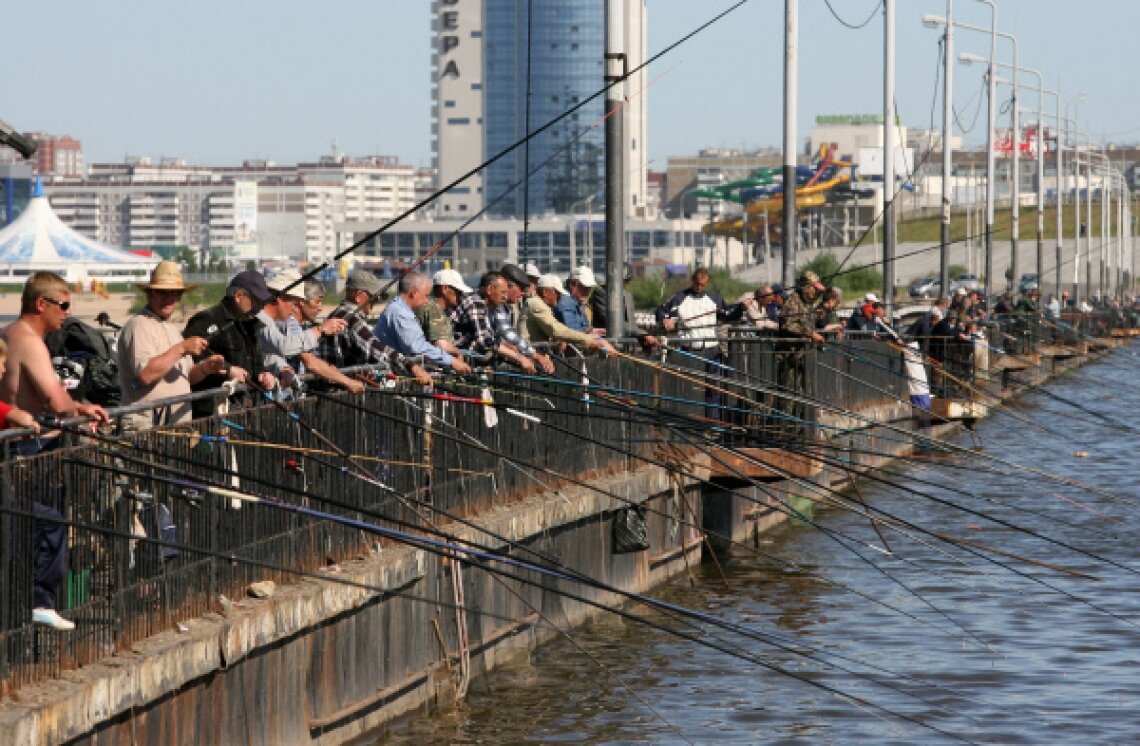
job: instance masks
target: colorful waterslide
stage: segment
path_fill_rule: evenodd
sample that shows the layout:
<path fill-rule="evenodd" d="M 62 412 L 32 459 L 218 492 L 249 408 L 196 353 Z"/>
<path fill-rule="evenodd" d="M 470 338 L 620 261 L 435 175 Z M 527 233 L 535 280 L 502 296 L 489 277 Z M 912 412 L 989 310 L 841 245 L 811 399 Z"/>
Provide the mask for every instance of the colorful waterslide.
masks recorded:
<path fill-rule="evenodd" d="M 781 167 L 758 168 L 748 178 L 724 184 L 693 190 L 694 196 L 743 204 L 743 215 L 729 217 L 714 221 L 702 227 L 703 233 L 721 236 L 742 237 L 746 228 L 749 240 L 759 240 L 766 228 L 769 232 L 769 238 L 778 243 L 783 209 L 784 187 Z M 832 149 L 824 144 L 815 165 L 796 167 L 796 210 L 806 210 L 821 207 L 829 203 L 862 195 L 851 190 L 852 164 L 848 161 L 835 160 Z"/>

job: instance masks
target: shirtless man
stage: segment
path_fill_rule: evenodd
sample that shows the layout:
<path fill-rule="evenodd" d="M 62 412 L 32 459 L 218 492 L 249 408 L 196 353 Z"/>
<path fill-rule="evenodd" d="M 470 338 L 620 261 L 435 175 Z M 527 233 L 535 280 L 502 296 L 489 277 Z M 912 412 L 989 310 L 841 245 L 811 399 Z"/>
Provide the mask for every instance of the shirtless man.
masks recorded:
<path fill-rule="evenodd" d="M 62 417 L 79 415 L 91 418 L 101 425 L 108 422 L 107 413 L 101 406 L 73 401 L 56 376 L 44 338 L 47 334 L 61 329 L 69 314 L 71 303 L 67 282 L 54 273 L 41 271 L 34 274 L 27 280 L 22 295 L 20 317 L 0 333 L 8 346 L 8 363 L 6 372 L 0 380 L 0 401 L 37 415 L 52 414 Z M 30 455 L 54 446 L 57 431 L 44 438 L 18 443 L 15 447 L 19 455 Z"/>
<path fill-rule="evenodd" d="M 28 279 L 23 290 L 20 317 L 0 333 L 8 347 L 7 367 L 0 381 L 0 401 L 36 415 L 51 414 L 62 417 L 80 415 L 92 418 L 100 425 L 108 422 L 107 412 L 98 405 L 74 402 L 56 376 L 44 336 L 61 328 L 69 315 L 70 299 L 67 283 L 52 272 L 37 272 Z M 67 528 L 59 521 L 61 514 L 54 508 L 33 498 L 34 520 L 34 546 L 33 621 L 59 631 L 74 630 L 74 623 L 60 616 L 55 609 L 57 593 L 66 570 Z M 16 456 L 28 456 L 56 448 L 60 445 L 59 431 L 51 431 L 40 437 L 12 442 L 11 449 Z M 43 485 L 45 496 L 59 488 Z"/>

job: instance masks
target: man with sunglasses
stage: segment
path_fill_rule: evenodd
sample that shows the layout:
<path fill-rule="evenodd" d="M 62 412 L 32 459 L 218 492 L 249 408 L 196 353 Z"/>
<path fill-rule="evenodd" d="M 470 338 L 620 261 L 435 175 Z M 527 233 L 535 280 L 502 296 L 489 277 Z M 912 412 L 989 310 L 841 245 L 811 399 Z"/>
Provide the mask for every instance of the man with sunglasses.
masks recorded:
<path fill-rule="evenodd" d="M 79 415 L 90 417 L 101 423 L 108 423 L 107 412 L 98 405 L 75 402 L 63 387 L 56 374 L 44 339 L 47 334 L 61 329 L 68 318 L 71 307 L 69 289 L 65 280 L 52 272 L 36 272 L 26 282 L 22 293 L 20 317 L 0 334 L 8 346 L 8 361 L 6 373 L 0 381 L 0 401 L 37 415 L 52 414 L 62 417 Z M 35 441 L 23 441 L 19 455 L 26 455 L 46 449 L 51 437 Z"/>
<path fill-rule="evenodd" d="M 36 415 L 87 416 L 102 424 L 108 423 L 108 415 L 100 405 L 75 402 L 62 385 L 56 375 L 44 337 L 62 328 L 69 315 L 71 304 L 68 285 L 64 279 L 53 273 L 41 271 L 30 276 L 22 291 L 20 317 L 0 333 L 8 347 L 7 367 L 0 381 L 0 401 Z M 55 608 L 57 594 L 67 566 L 67 528 L 60 521 L 62 504 L 66 496 L 61 482 L 34 484 L 32 494 L 21 497 L 30 503 L 36 516 L 33 522 L 33 622 L 58 631 L 74 630 L 75 624 L 59 615 Z M 48 430 L 35 438 L 10 442 L 10 448 L 14 456 L 28 456 L 53 450 L 61 445 L 59 431 Z"/>
<path fill-rule="evenodd" d="M 245 270 L 234 276 L 227 287 L 224 298 L 217 304 L 194 315 L 188 322 L 182 333 L 185 338 L 200 337 L 206 340 L 207 348 L 194 358 L 198 364 L 211 355 L 220 354 L 228 364 L 222 371 L 205 376 L 191 387 L 194 392 L 218 388 L 227 380 L 253 384 L 265 390 L 273 390 L 276 386 L 276 378 L 264 367 L 257 334 L 263 323 L 257 318 L 258 311 L 272 298 L 262 274 L 253 270 Z M 193 414 L 196 419 L 214 415 L 214 403 L 208 399 L 193 402 Z"/>

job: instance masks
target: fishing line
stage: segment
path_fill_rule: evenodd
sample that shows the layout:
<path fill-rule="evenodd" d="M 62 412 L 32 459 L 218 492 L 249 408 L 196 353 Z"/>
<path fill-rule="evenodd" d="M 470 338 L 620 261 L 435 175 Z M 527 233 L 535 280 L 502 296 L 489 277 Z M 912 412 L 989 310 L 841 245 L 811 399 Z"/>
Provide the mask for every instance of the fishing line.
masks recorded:
<path fill-rule="evenodd" d="M 726 629 L 802 656 L 815 658 L 799 651 L 777 645 L 768 640 L 769 635 L 686 607 L 625 590 L 584 575 L 570 575 L 559 570 L 487 550 L 457 538 L 447 541 L 409 533 L 307 507 L 294 505 L 248 492 L 187 480 L 116 470 L 113 466 L 76 461 L 84 466 L 104 468 L 138 478 L 200 490 L 218 497 L 254 504 L 258 504 L 296 514 L 336 523 L 377 535 L 444 557 L 464 555 L 468 562 L 489 572 L 507 576 L 545 590 L 556 590 L 524 576 L 510 574 L 491 566 L 501 564 L 516 570 L 533 572 L 550 578 L 575 582 L 637 602 L 658 610 Z M 780 666 L 762 660 L 758 656 L 711 642 L 707 639 L 659 624 L 558 588 L 559 595 L 638 621 L 645 625 L 756 664 L 814 685 L 814 681 L 802 678 Z M 825 665 L 935 706 L 918 695 L 835 664 L 819 660 Z M 892 715 L 893 711 L 827 685 L 819 685 L 826 691 Z M 864 662 L 865 667 L 878 668 Z"/>

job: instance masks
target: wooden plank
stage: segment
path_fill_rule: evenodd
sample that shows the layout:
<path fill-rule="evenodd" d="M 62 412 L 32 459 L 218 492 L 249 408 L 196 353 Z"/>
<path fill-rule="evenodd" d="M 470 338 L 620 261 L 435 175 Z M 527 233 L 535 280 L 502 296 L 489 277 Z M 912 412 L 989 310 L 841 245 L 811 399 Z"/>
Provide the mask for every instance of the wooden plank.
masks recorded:
<path fill-rule="evenodd" d="M 809 478 L 822 472 L 822 464 L 810 457 L 780 448 L 748 448 L 728 449 L 718 448 L 713 451 L 713 457 L 710 464 L 710 473 L 711 477 L 730 478 L 745 478 L 762 481 L 778 481 L 789 477 L 802 478 Z"/>

